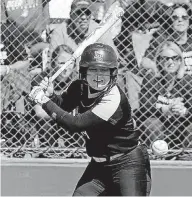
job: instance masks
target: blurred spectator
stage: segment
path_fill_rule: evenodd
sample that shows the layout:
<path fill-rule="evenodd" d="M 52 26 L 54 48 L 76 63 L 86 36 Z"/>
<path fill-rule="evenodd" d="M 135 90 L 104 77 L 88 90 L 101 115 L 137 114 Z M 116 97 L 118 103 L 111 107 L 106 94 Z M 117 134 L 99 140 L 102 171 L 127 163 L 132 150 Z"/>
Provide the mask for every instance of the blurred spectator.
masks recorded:
<path fill-rule="evenodd" d="M 51 36 L 50 41 L 50 53 L 54 52 L 53 51 L 58 45 L 65 44 L 69 46 L 75 51 L 75 50 L 80 43 L 93 31 L 98 27 L 98 23 L 91 19 L 92 14 L 90 8 L 91 4 L 91 0 L 75 0 L 72 2 L 70 14 L 70 19 L 65 22 L 65 21 L 57 27 L 54 30 Z M 110 34 L 110 31 L 108 31 L 97 41 L 105 43 L 111 46 L 116 50 L 116 48 Z"/>
<path fill-rule="evenodd" d="M 3 60 L 0 62 L 4 65 L 1 65 L 1 104 L 2 110 L 6 110 L 9 104 L 11 103 L 15 105 L 15 103 L 21 96 L 23 92 L 27 93 L 30 89 L 31 77 L 30 69 L 32 70 L 34 66 L 37 67 L 41 64 L 39 61 L 40 57 L 40 53 L 33 52 L 34 56 L 31 61 L 31 57 L 26 48 L 30 46 L 31 47 L 38 42 L 42 41 L 41 37 L 37 33 L 26 31 L 21 27 L 19 27 L 13 24 L 2 24 L 1 27 L 2 31 L 1 38 L 1 52 Z M 17 111 L 23 111 L 23 109 L 19 110 Z"/>
<path fill-rule="evenodd" d="M 141 10 L 142 2 L 139 1 L 141 0 L 133 1 L 125 0 L 121 0 L 120 2 L 122 7 L 123 7 L 125 12 L 122 18 L 121 30 L 119 34 L 114 40 L 115 44 L 117 47 L 119 53 L 120 61 L 118 76 L 118 82 L 120 85 L 122 89 L 127 95 L 129 98 L 130 104 L 133 110 L 138 107 L 138 93 L 136 92 L 140 91 L 140 87 L 137 91 L 138 87 L 137 87 L 140 82 L 140 76 L 136 76 L 138 72 L 138 67 L 136 58 L 135 53 L 133 48 L 132 37 L 132 32 L 136 30 L 138 27 L 139 21 L 138 21 L 141 15 L 140 8 Z"/>
<path fill-rule="evenodd" d="M 46 25 L 49 24 L 49 11 L 48 2 L 51 0 L 33 0 L 27 1 L 13 0 L 2 0 L 1 3 L 1 22 L 6 23 L 14 23 L 19 26 L 23 26 L 26 30 L 27 31 L 35 31 L 41 35 L 42 31 L 46 29 Z"/>
<path fill-rule="evenodd" d="M 1 61 L 1 94 L 2 92 L 1 99 L 2 97 L 1 104 L 4 110 L 10 102 L 15 103 L 16 100 L 21 97 L 23 91 L 27 93 L 30 89 L 31 77 L 35 72 L 33 71 L 40 68 L 40 73 L 42 70 L 42 54 L 40 50 L 36 50 L 35 45 L 43 42 L 42 41 L 41 37 L 35 32 L 24 31 L 26 30 L 22 27 L 19 27 L 13 24 L 1 24 L 1 30 L 3 30 L 1 36 L 1 54 L 5 54 L 0 58 L 4 58 Z"/>
<path fill-rule="evenodd" d="M 144 32 L 159 25 L 158 21 L 157 20 L 157 11 L 161 10 L 162 9 L 155 10 L 155 6 L 152 4 L 150 4 L 150 9 L 154 7 L 153 12 L 149 12 L 149 5 L 148 7 L 146 6 L 147 2 L 141 0 L 131 1 L 125 0 L 121 0 L 121 4 L 124 5 L 125 12 L 122 18 L 122 23 L 121 30 L 120 34 L 116 37 L 115 42 L 117 46 L 120 55 L 125 62 L 122 61 L 123 64 L 127 64 L 123 66 L 125 66 L 134 73 L 137 74 L 138 72 L 138 66 L 133 46 L 132 37 L 133 32 L 137 32 L 139 31 Z M 142 48 L 143 47 L 140 43 L 140 47 Z M 157 1 L 155 4 L 156 5 Z"/>
<path fill-rule="evenodd" d="M 188 73 L 192 73 L 191 60 L 191 54 L 192 47 L 190 46 L 191 40 L 189 23 L 188 26 L 184 24 L 183 28 L 178 28 L 181 23 L 186 23 L 186 21 L 182 20 L 179 22 L 171 20 L 177 12 L 181 15 L 187 14 L 185 8 L 188 9 L 188 15 L 191 16 L 191 12 L 188 6 L 183 4 L 184 8 L 180 8 L 180 4 L 173 7 L 169 7 L 159 2 L 149 1 L 151 2 L 146 2 L 141 5 L 140 12 L 140 17 L 143 18 L 139 21 L 138 19 L 138 30 L 134 31 L 130 37 L 130 52 L 126 54 L 127 62 L 130 58 L 129 68 L 131 72 L 128 71 L 124 76 L 126 80 L 127 91 L 130 98 L 130 102 L 133 110 L 138 108 L 139 104 L 138 97 L 139 97 L 138 92 L 139 93 L 142 80 L 146 72 L 150 72 L 152 69 L 157 75 L 157 68 L 155 65 L 154 58 L 158 45 L 167 39 L 175 40 L 180 45 L 182 50 L 184 51 L 183 56 L 185 57 L 186 69 Z M 187 30 L 188 32 L 187 41 L 183 44 L 179 42 L 180 38 L 185 37 Z M 171 13 L 173 17 L 169 17 Z M 125 48 L 126 52 L 128 50 Z M 142 9 L 146 9 L 145 11 Z"/>
<path fill-rule="evenodd" d="M 183 60 L 182 51 L 178 45 L 171 41 L 167 41 L 158 47 L 157 52 L 155 58 L 157 66 L 160 76 L 154 76 L 153 73 L 149 73 L 144 77 L 141 89 L 140 100 L 140 108 L 136 114 L 139 118 L 140 122 L 139 125 L 143 132 L 143 136 L 149 146 L 154 140 L 161 139 L 165 139 L 168 143 L 170 147 L 174 148 L 183 147 L 183 146 L 188 147 L 190 142 L 192 139 L 191 127 L 192 119 L 192 76 L 185 73 L 184 58 Z"/>
<path fill-rule="evenodd" d="M 6 57 L 4 64 L 7 65 L 9 65 L 14 63 L 18 61 L 23 61 L 27 59 L 29 54 L 27 52 L 26 48 L 30 48 L 31 47 L 35 44 L 43 42 L 42 38 L 36 32 L 32 31 L 26 31 L 26 29 L 17 25 L 13 24 L 6 23 L 1 25 L 1 43 L 4 46 L 3 51 L 5 51 L 7 55 L 7 59 Z M 39 52 L 36 52 L 36 56 L 37 54 Z M 32 53 L 35 54 L 35 51 Z"/>
<path fill-rule="evenodd" d="M 91 0 L 92 3 L 91 4 L 90 11 L 91 9 L 93 20 L 96 21 L 98 23 L 102 20 L 105 14 L 106 9 L 105 5 L 105 1 L 103 0 Z"/>
<path fill-rule="evenodd" d="M 79 136 L 74 136 L 74 139 L 67 139 L 67 136 L 64 143 L 64 140 L 62 140 L 62 136 L 65 133 L 63 129 L 59 129 L 58 127 L 42 108 L 42 107 L 38 104 L 34 106 L 34 110 L 33 115 L 35 115 L 37 124 L 36 125 L 36 129 L 37 129 L 41 147 L 42 146 L 48 146 L 46 145 L 53 146 L 59 146 L 60 142 L 63 141 L 63 145 L 67 146 L 71 143 L 74 144 L 73 140 L 77 140 L 79 145 L 84 143 L 81 138 L 78 141 Z M 34 78 L 32 82 L 32 86 L 39 85 L 39 84 L 44 77 L 48 77 L 53 75 L 71 56 L 73 53 L 73 51 L 69 46 L 65 45 L 60 45 L 53 51 L 51 59 L 51 67 L 47 69 L 47 70 Z M 77 73 L 77 68 L 74 64 L 70 64 L 68 68 L 61 73 L 55 80 L 54 83 L 55 88 L 54 89 L 56 94 L 61 94 L 68 85 L 78 76 Z"/>
<path fill-rule="evenodd" d="M 39 62 L 42 62 L 42 53 L 45 48 L 48 47 L 48 43 L 44 43 L 42 39 L 39 35 L 39 34 L 33 31 L 26 31 L 25 28 L 17 26 L 17 25 L 6 23 L 5 23 L 1 25 L 1 54 L 5 54 L 3 56 L 1 55 L 3 58 L 1 61 L 1 77 L 2 76 L 9 72 L 11 68 L 12 69 L 14 70 L 16 69 L 21 71 L 21 69 L 28 69 L 33 70 L 33 73 L 37 72 L 41 72 L 41 69 L 38 68 L 42 67 Z M 9 67 L 6 66 L 9 65 Z"/>
<path fill-rule="evenodd" d="M 25 98 L 26 94 L 30 91 L 31 84 L 31 80 L 34 74 L 30 71 L 34 71 L 37 67 L 41 67 L 42 61 L 42 56 L 40 52 L 36 52 L 33 47 L 36 43 L 42 42 L 42 40 L 38 33 L 31 31 L 26 31 L 23 27 L 12 24 L 5 23 L 1 25 L 1 30 L 3 30 L 1 36 L 1 55 L 1 72 L 1 108 L 2 126 L 2 134 L 9 143 L 9 145 L 20 145 L 26 143 L 30 136 L 33 129 L 31 123 L 28 121 L 31 117 L 28 116 L 28 106 L 26 105 Z"/>
<path fill-rule="evenodd" d="M 140 91 L 140 87 L 142 82 L 142 78 L 140 70 L 140 58 L 146 49 L 147 48 L 146 44 L 148 44 L 149 40 L 147 36 L 145 36 L 145 32 L 153 28 L 157 28 L 160 24 L 156 21 L 157 17 L 157 11 L 162 9 L 156 10 L 155 6 L 157 2 L 153 3 L 140 0 L 135 1 L 125 0 L 121 0 L 120 2 L 123 7 L 125 12 L 122 18 L 122 22 L 121 31 L 119 35 L 114 40 L 119 52 L 120 56 L 120 70 L 119 74 L 118 81 L 123 89 L 127 94 L 129 98 L 130 103 L 133 110 L 137 109 L 139 106 L 139 100 L 138 95 Z M 149 8 L 154 10 L 149 12 Z M 148 2 L 151 5 L 146 6 Z M 137 39 L 140 38 L 142 39 Z"/>
<path fill-rule="evenodd" d="M 34 86 L 39 85 L 39 84 L 44 77 L 49 77 L 53 75 L 60 67 L 64 65 L 66 61 L 70 58 L 74 51 L 68 46 L 63 44 L 58 46 L 57 46 L 55 50 L 53 52 L 51 58 L 51 63 L 50 67 L 40 74 L 34 77 L 32 81 L 32 86 Z M 53 88 L 57 91 L 58 89 L 58 94 L 60 94 L 60 90 L 63 90 L 63 88 L 66 88 L 69 83 L 76 78 L 77 74 L 77 69 L 75 66 L 75 64 L 71 64 L 54 80 L 54 84 L 55 88 Z"/>
<path fill-rule="evenodd" d="M 32 140 L 31 136 L 34 131 L 35 133 L 34 125 L 29 122 L 27 116 L 22 114 L 19 112 L 12 110 L 14 111 L 4 111 L 1 115 L 1 138 L 5 140 L 4 145 L 5 148 L 7 146 L 13 148 L 24 145 L 25 147 L 29 146 L 32 141 Z"/>
<path fill-rule="evenodd" d="M 110 7 L 110 6 L 113 2 L 110 1 L 112 0 L 91 0 L 92 4 L 91 3 L 90 9 L 92 13 L 92 17 L 95 22 L 100 23 L 101 21 L 104 17 L 106 13 Z M 111 27 L 110 32 L 111 38 L 114 39 L 120 32 L 121 30 L 122 20 L 121 18 Z"/>
<path fill-rule="evenodd" d="M 161 29 L 157 31 L 153 34 L 153 38 L 150 43 L 150 45 L 146 52 L 144 57 L 142 60 L 142 65 L 143 67 L 148 69 L 148 68 L 152 69 L 157 75 L 157 67 L 154 61 L 154 58 L 158 45 L 162 43 L 163 41 L 168 40 L 172 40 L 178 44 L 182 50 L 185 61 L 186 70 L 190 71 L 191 70 L 192 62 L 192 28 L 191 29 L 192 21 L 192 11 L 188 5 L 184 4 L 175 4 L 172 8 L 170 19 L 169 19 L 167 23 L 171 25 L 166 29 L 161 28 Z"/>
<path fill-rule="evenodd" d="M 70 59 L 70 58 L 74 51 L 69 47 L 66 45 L 60 45 L 53 51 L 51 59 L 51 76 L 61 67 L 62 67 L 67 60 Z M 77 78 L 77 67 L 75 67 L 75 64 L 72 64 L 66 68 L 55 80 L 54 83 L 55 86 L 54 89 L 59 92 L 58 93 L 58 94 L 62 93 L 60 91 L 66 88 L 69 83 L 71 83 L 71 81 Z"/>

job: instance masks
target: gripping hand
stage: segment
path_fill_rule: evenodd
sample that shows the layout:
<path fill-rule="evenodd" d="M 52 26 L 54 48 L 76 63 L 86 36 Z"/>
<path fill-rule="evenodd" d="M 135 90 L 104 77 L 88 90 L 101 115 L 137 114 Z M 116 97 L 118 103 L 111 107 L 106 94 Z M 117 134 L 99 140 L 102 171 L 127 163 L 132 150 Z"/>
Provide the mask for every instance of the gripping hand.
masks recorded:
<path fill-rule="evenodd" d="M 40 104 L 41 105 L 44 103 L 48 102 L 50 100 L 45 94 L 44 89 L 43 91 L 42 87 L 38 86 L 34 86 L 29 95 L 30 100 L 35 102 L 36 103 Z"/>

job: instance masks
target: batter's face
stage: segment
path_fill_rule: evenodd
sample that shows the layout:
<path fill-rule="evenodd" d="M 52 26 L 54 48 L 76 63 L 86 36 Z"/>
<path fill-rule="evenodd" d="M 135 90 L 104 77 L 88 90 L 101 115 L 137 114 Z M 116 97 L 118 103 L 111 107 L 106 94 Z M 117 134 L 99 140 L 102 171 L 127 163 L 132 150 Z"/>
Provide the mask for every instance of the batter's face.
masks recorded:
<path fill-rule="evenodd" d="M 108 84 L 109 84 L 110 80 L 110 69 L 108 68 L 99 67 L 94 66 L 90 66 L 87 71 L 87 81 L 90 87 L 96 90 L 100 90 L 98 91 L 105 89 Z"/>

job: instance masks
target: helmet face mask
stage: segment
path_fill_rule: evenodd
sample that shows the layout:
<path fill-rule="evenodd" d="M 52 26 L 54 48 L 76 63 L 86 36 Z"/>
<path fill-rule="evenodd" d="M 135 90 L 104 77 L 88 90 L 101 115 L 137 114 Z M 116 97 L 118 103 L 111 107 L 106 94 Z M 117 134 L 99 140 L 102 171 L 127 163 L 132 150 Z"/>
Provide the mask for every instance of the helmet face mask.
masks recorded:
<path fill-rule="evenodd" d="M 80 78 L 87 81 L 89 86 L 93 89 L 98 91 L 102 91 L 103 90 L 108 86 L 112 84 L 116 80 L 117 74 L 117 69 L 118 63 L 116 54 L 112 47 L 109 46 L 104 44 L 98 43 L 94 43 L 85 48 L 85 49 L 82 54 L 81 59 L 79 64 L 80 68 Z"/>
<path fill-rule="evenodd" d="M 109 83 L 111 78 L 110 75 L 110 70 L 109 68 L 93 66 L 90 66 L 87 70 L 86 81 L 88 82 L 89 86 L 95 90 L 100 91 L 106 88 Z"/>

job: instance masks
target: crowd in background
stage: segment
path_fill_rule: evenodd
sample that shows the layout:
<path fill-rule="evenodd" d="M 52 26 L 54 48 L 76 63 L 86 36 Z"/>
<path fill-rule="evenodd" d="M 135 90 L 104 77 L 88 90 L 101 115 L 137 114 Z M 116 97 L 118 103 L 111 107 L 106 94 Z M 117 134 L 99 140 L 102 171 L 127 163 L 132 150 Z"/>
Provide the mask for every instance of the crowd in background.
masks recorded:
<path fill-rule="evenodd" d="M 97 41 L 112 46 L 115 50 L 119 59 L 119 67 L 118 82 L 129 98 L 136 122 L 141 132 L 141 139 L 149 148 L 155 139 L 165 139 L 171 148 L 176 149 L 185 147 L 192 148 L 192 23 L 192 5 L 191 1 L 178 0 L 174 3 L 152 0 L 151 1 L 139 0 L 133 1 L 119 0 L 120 5 L 124 8 L 125 13 L 119 21 Z M 69 19 L 65 19 L 60 23 L 54 22 L 49 13 L 49 4 L 52 0 L 32 0 L 28 1 L 8 0 L 1 0 L 1 41 L 0 45 L 1 51 L 0 55 L 1 69 L 1 139 L 5 140 L 4 147 L 30 146 L 51 147 L 84 147 L 83 137 L 78 135 L 72 135 L 57 126 L 39 105 L 30 105 L 26 98 L 32 86 L 38 85 L 44 76 L 51 76 L 63 65 L 87 36 L 98 27 L 101 20 L 112 1 L 74 0 L 70 8 Z M 56 94 L 60 94 L 72 81 L 78 77 L 78 66 L 79 58 L 67 68 L 54 82 Z"/>

